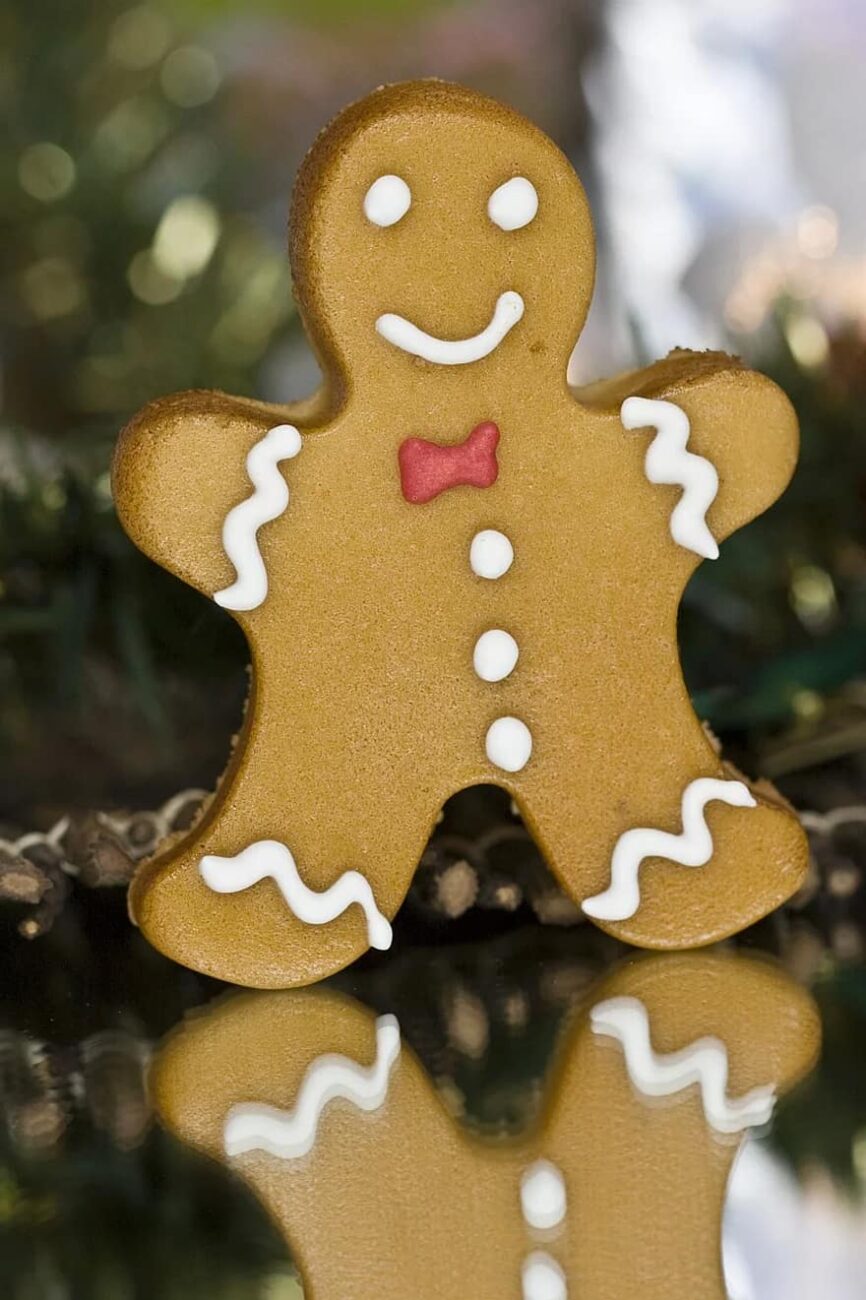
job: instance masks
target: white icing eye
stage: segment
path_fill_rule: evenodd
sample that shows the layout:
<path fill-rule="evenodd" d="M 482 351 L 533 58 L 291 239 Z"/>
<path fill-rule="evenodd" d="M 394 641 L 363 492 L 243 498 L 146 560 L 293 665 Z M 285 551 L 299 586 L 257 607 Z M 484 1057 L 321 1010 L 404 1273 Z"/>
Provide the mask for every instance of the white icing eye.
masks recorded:
<path fill-rule="evenodd" d="M 498 187 L 490 196 L 487 207 L 489 218 L 504 231 L 513 231 L 526 226 L 535 218 L 538 208 L 538 194 L 533 184 L 525 177 L 515 177 Z"/>
<path fill-rule="evenodd" d="M 389 174 L 379 177 L 370 187 L 365 196 L 363 206 L 366 217 L 374 224 L 381 227 L 388 227 L 400 221 L 409 209 L 412 201 L 410 189 L 404 180 L 398 176 Z"/>

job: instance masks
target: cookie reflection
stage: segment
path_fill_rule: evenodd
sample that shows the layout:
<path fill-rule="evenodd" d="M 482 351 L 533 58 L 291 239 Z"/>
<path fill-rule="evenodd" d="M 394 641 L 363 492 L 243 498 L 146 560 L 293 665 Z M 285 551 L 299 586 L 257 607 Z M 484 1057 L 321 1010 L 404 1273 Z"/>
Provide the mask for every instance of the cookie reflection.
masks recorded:
<path fill-rule="evenodd" d="M 563 1020 L 531 1121 L 515 1136 L 481 1136 L 457 1121 L 390 1011 L 379 1015 L 340 992 L 319 990 L 234 995 L 190 1021 L 169 1039 L 156 1060 L 152 1089 L 161 1119 L 179 1138 L 231 1167 L 252 1187 L 285 1236 L 309 1300 L 350 1300 L 373 1295 L 388 1300 L 470 1294 L 480 1300 L 642 1299 L 723 1300 L 720 1241 L 726 1185 L 743 1137 L 770 1121 L 777 1099 L 808 1071 L 816 1056 L 820 1031 L 812 999 L 783 973 L 766 962 L 720 953 L 643 957 L 623 964 L 582 992 Z"/>

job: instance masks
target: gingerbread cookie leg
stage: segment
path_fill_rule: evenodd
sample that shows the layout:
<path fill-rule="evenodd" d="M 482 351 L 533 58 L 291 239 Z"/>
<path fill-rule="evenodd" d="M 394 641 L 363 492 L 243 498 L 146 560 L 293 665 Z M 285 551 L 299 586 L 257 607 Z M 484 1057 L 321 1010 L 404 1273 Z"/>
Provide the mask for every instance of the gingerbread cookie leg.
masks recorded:
<path fill-rule="evenodd" d="M 753 788 L 715 752 L 693 712 L 684 688 L 667 686 L 655 698 L 624 698 L 621 714 L 613 712 L 586 738 L 576 726 L 572 742 L 547 762 L 539 744 L 538 764 L 527 775 L 518 798 L 528 823 L 556 877 L 589 918 L 616 937 L 643 947 L 666 949 L 700 946 L 722 939 L 759 920 L 793 894 L 802 882 L 809 860 L 806 838 L 796 815 L 763 787 Z M 640 740 L 654 719 L 655 759 L 647 762 Z M 618 753 L 617 763 L 591 765 L 588 756 Z"/>
<path fill-rule="evenodd" d="M 274 791 L 274 766 L 270 750 L 253 743 L 223 782 L 211 811 L 187 838 L 141 868 L 129 894 L 132 915 L 151 942 L 172 958 L 210 975 L 254 987 L 281 988 L 314 982 L 346 966 L 369 949 L 387 949 L 392 943 L 391 920 L 405 895 L 429 827 L 406 831 L 392 790 L 369 791 L 346 785 L 342 793 L 328 792 L 311 772 L 284 772 L 282 794 Z M 393 829 L 386 851 L 371 830 L 380 817 Z"/>
<path fill-rule="evenodd" d="M 610 856 L 605 889 L 583 900 L 583 911 L 600 926 L 628 942 L 654 948 L 679 948 L 708 944 L 737 932 L 768 914 L 794 893 L 804 877 L 808 856 L 804 833 L 793 811 L 751 789 L 735 772 L 724 767 L 710 775 L 696 777 L 682 788 L 678 818 L 658 820 L 658 824 L 630 826 L 617 837 Z"/>

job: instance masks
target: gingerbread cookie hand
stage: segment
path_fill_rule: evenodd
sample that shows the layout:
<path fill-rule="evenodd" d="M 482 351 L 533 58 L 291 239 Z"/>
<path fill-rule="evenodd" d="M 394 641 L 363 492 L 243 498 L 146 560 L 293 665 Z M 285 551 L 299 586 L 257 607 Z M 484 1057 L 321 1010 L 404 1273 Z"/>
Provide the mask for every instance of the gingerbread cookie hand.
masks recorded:
<path fill-rule="evenodd" d="M 799 440 L 796 416 L 786 396 L 774 383 L 725 356 L 719 357 L 717 369 L 705 366 L 691 375 L 689 353 L 675 357 L 682 367 L 680 381 L 648 396 L 638 392 L 625 398 L 620 412 L 624 429 L 653 436 L 646 443 L 645 470 L 648 481 L 673 487 L 679 498 L 670 513 L 670 533 L 679 547 L 699 558 L 717 559 L 721 541 L 762 513 L 780 496 L 790 479 L 796 464 Z"/>
<path fill-rule="evenodd" d="M 301 313 L 324 370 L 326 400 L 307 411 L 302 441 L 292 417 L 219 395 L 187 395 L 157 406 L 124 436 L 115 475 L 120 516 L 147 553 L 236 614 L 249 638 L 255 683 L 247 722 L 215 799 L 191 834 L 139 870 L 131 892 L 131 911 L 153 943 L 177 959 L 219 977 L 263 987 L 316 981 L 391 938 L 390 928 L 443 802 L 466 786 L 492 782 L 512 794 L 562 886 L 602 925 L 643 945 L 668 947 L 710 942 L 760 917 L 794 891 L 806 867 L 805 841 L 794 816 L 763 801 L 723 767 L 692 712 L 677 661 L 676 610 L 687 573 L 730 531 L 770 502 L 790 470 L 796 441 L 789 412 L 765 417 L 776 391 L 726 359 L 673 359 L 576 397 L 565 386 L 566 364 L 590 304 L 595 248 L 586 196 L 568 161 L 542 133 L 504 106 L 453 85 L 421 82 L 382 89 L 343 112 L 319 138 L 302 166 L 292 207 L 290 257 Z"/>
<path fill-rule="evenodd" d="M 260 546 L 259 529 L 282 514 L 290 501 L 283 463 L 299 453 L 302 437 L 290 419 L 296 412 L 206 392 L 191 392 L 151 403 L 124 429 L 116 448 L 112 472 L 114 498 L 123 526 L 142 551 L 162 566 L 231 611 L 250 611 L 263 602 L 267 591 L 267 573 Z M 299 404 L 299 413 L 306 414 L 306 404 Z"/>
<path fill-rule="evenodd" d="M 720 542 L 765 511 L 784 492 L 796 466 L 799 438 L 796 416 L 788 398 L 772 381 L 746 368 L 738 359 L 721 353 L 678 350 L 650 367 L 573 391 L 578 402 L 606 416 L 635 436 L 626 450 L 640 459 L 640 475 L 657 489 L 652 495 L 654 507 L 666 520 L 666 529 L 675 545 L 668 558 L 685 577 L 704 559 L 718 559 Z"/>

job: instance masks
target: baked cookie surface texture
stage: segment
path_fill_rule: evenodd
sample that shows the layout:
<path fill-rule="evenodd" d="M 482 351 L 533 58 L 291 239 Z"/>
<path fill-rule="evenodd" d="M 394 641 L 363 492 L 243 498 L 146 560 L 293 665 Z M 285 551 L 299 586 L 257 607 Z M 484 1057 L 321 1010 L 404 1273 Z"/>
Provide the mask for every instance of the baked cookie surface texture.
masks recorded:
<path fill-rule="evenodd" d="M 569 162 L 539 130 L 506 107 L 452 84 L 421 82 L 383 88 L 341 114 L 317 140 L 300 171 L 292 207 L 290 251 L 296 296 L 325 377 L 319 394 L 295 407 L 275 407 L 210 391 L 180 394 L 148 405 L 122 432 L 114 464 L 114 495 L 124 528 L 149 557 L 233 613 L 250 643 L 254 683 L 245 724 L 217 794 L 193 831 L 140 869 L 131 890 L 131 914 L 154 945 L 180 962 L 222 979 L 265 988 L 314 982 L 391 941 L 391 926 L 443 802 L 464 787 L 491 782 L 510 792 L 559 882 L 597 924 L 631 943 L 662 948 L 708 944 L 764 916 L 796 890 L 808 862 L 805 838 L 794 815 L 724 766 L 693 712 L 679 666 L 676 624 L 681 593 L 697 565 L 780 495 L 794 469 L 798 441 L 795 414 L 780 389 L 725 355 L 678 352 L 644 370 L 570 391 L 565 368 L 592 298 L 594 242 L 586 196 Z"/>

